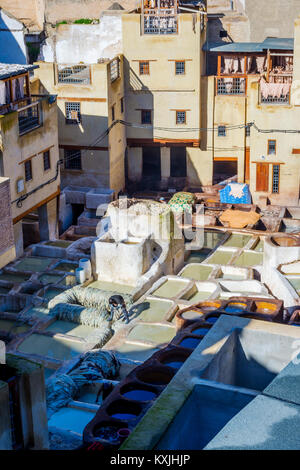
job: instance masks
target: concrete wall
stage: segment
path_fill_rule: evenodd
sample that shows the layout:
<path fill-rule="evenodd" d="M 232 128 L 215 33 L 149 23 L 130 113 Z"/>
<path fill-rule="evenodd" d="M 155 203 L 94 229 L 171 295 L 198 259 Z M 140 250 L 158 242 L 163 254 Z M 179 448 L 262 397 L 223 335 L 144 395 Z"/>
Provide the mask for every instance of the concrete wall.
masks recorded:
<path fill-rule="evenodd" d="M 47 22 L 55 24 L 55 23 L 66 20 L 68 21 L 72 21 L 83 18 L 96 19 L 100 16 L 103 11 L 109 9 L 114 2 L 113 0 L 45 0 L 46 5 L 46 9 L 45 13 Z M 118 3 L 126 10 L 131 10 L 138 4 L 137 0 L 120 0 Z"/>
<path fill-rule="evenodd" d="M 268 36 L 285 38 L 294 36 L 294 20 L 300 13 L 300 0 L 286 0 L 283 2 L 280 0 L 267 0 L 262 3 L 260 0 L 246 0 L 245 5 L 245 12 L 249 19 L 251 27 L 250 41 L 262 41 Z M 261 11 L 263 6 L 263 14 L 260 14 L 258 20 L 258 12 Z"/>
<path fill-rule="evenodd" d="M 27 49 L 25 44 L 24 35 L 24 25 L 5 11 L 0 7 L 0 62 L 7 63 L 27 64 Z"/>
<path fill-rule="evenodd" d="M 121 13 L 112 11 L 102 16 L 99 24 L 62 24 L 57 27 L 47 39 L 45 44 L 42 48 L 40 59 L 47 62 L 70 63 L 86 63 L 90 64 L 97 63 L 101 58 L 111 59 L 118 54 L 122 52 L 122 45 L 121 41 L 122 35 L 121 31 L 122 27 Z"/>
<path fill-rule="evenodd" d="M 19 20 L 23 23 L 32 31 L 41 31 L 43 28 L 44 20 L 45 4 L 45 0 L 28 0 L 24 1 L 20 0 L 1 0 L 1 7 L 5 9 L 13 15 Z"/>
<path fill-rule="evenodd" d="M 12 222 L 11 203 L 9 179 L 7 178 L 0 177 L 0 212 L 1 216 L 0 231 L 0 268 L 3 267 L 14 259 L 16 254 L 14 240 L 13 226 Z"/>

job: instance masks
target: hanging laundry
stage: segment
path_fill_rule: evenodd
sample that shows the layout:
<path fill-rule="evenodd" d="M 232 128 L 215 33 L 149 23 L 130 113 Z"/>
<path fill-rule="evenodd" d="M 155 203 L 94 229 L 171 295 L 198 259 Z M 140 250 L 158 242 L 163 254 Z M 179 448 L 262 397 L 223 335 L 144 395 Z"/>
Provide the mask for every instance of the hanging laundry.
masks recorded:
<path fill-rule="evenodd" d="M 256 58 L 257 65 L 257 69 L 258 73 L 264 73 L 262 72 L 266 71 L 266 64 L 267 58 L 265 56 L 261 56 Z"/>
<path fill-rule="evenodd" d="M 6 104 L 6 91 L 5 82 L 1 81 L 0 82 L 0 105 L 2 105 Z"/>

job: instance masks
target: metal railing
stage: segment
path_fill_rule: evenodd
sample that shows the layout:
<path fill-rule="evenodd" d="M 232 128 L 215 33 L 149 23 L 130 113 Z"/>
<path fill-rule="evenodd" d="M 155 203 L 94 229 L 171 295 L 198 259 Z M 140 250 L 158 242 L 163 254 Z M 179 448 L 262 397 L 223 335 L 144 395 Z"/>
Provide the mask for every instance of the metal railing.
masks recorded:
<path fill-rule="evenodd" d="M 69 65 L 57 64 L 57 79 L 58 83 L 86 84 L 91 84 L 90 69 L 90 65 Z"/>
<path fill-rule="evenodd" d="M 216 77 L 216 93 L 219 95 L 244 95 L 246 91 L 246 78 L 242 77 L 232 77 L 228 76 L 230 77 Z"/>
<path fill-rule="evenodd" d="M 276 97 L 272 96 L 264 97 L 261 93 L 260 96 L 260 103 L 263 104 L 289 104 L 290 102 L 290 93 L 286 94 L 288 95 L 281 95 L 280 97 Z"/>
<path fill-rule="evenodd" d="M 19 134 L 22 135 L 33 130 L 34 129 L 42 125 L 41 102 L 35 102 L 24 107 L 18 110 Z"/>
<path fill-rule="evenodd" d="M 157 12 L 149 10 L 142 16 L 142 24 L 143 34 L 163 35 L 177 34 L 178 30 L 178 20 L 177 16 L 173 10 L 168 10 Z"/>

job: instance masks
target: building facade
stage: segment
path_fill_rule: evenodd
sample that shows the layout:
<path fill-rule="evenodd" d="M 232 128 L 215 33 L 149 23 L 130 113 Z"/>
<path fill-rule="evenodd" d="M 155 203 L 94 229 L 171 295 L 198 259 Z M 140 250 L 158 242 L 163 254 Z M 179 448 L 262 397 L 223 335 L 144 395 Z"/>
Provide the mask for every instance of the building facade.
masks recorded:
<path fill-rule="evenodd" d="M 0 70 L 1 99 L 0 106 L 1 111 L 0 122 L 0 162 L 1 176 L 10 178 L 11 207 L 17 256 L 22 253 L 24 246 L 24 237 L 23 230 L 25 221 L 29 219 L 37 222 L 39 229 L 38 237 L 42 240 L 57 238 L 57 207 L 60 190 L 60 174 L 58 160 L 57 108 L 55 97 L 46 94 L 42 95 L 37 93 L 36 83 L 30 83 L 29 73 L 35 66 L 0 64 Z"/>

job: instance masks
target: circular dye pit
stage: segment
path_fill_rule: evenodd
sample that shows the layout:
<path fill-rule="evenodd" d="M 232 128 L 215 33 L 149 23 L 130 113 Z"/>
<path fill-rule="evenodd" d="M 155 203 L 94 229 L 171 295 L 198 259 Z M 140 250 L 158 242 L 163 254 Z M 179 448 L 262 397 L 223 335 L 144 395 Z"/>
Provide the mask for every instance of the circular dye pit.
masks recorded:
<path fill-rule="evenodd" d="M 229 303 L 224 310 L 225 311 L 228 313 L 234 314 L 238 314 L 243 312 L 247 307 L 248 306 L 244 303 Z"/>
<path fill-rule="evenodd" d="M 198 304 L 198 307 L 205 312 L 215 311 L 216 310 L 220 308 L 222 304 L 221 302 L 214 302 L 206 301 L 208 302 L 203 302 Z"/>
<path fill-rule="evenodd" d="M 102 439 L 107 441 L 114 442 L 119 441 L 120 437 L 119 438 L 118 432 L 120 428 L 115 426 L 105 425 L 98 425 L 94 428 L 93 435 L 93 436 L 99 438 L 97 439 Z"/>
<path fill-rule="evenodd" d="M 185 320 L 190 320 L 199 319 L 200 316 L 204 316 L 203 315 L 200 311 L 194 310 L 189 310 L 180 314 L 180 317 Z"/>
<path fill-rule="evenodd" d="M 109 405 L 107 409 L 107 412 L 112 418 L 125 421 L 130 421 L 137 418 L 137 417 L 141 412 L 142 410 L 141 406 L 136 403 L 131 403 L 124 400 L 116 400 Z"/>
<path fill-rule="evenodd" d="M 258 313 L 267 314 L 271 314 L 275 312 L 277 310 L 277 306 L 274 304 L 267 302 L 255 302 L 255 306 L 257 314 Z"/>
<path fill-rule="evenodd" d="M 198 346 L 201 341 L 201 339 L 200 338 L 186 337 L 179 343 L 179 346 L 190 349 L 194 349 Z"/>
<path fill-rule="evenodd" d="M 122 392 L 122 396 L 128 399 L 136 401 L 150 401 L 155 399 L 157 395 L 155 393 L 148 390 L 138 389 L 133 389 L 135 390 L 130 390 L 123 393 Z"/>
<path fill-rule="evenodd" d="M 209 332 L 210 328 L 205 327 L 201 328 L 203 327 L 199 327 L 193 330 L 192 331 L 193 334 L 200 335 L 204 336 L 205 335 Z"/>
<path fill-rule="evenodd" d="M 173 375 L 169 370 L 152 367 L 149 367 L 141 371 L 137 372 L 137 378 L 143 382 L 146 383 L 156 385 L 167 385 L 173 377 L 174 373 Z"/>
<path fill-rule="evenodd" d="M 211 316 L 209 317 L 208 317 L 204 320 L 208 323 L 212 324 L 216 323 L 216 322 L 219 318 L 219 316 Z"/>
<path fill-rule="evenodd" d="M 300 246 L 300 239 L 295 237 L 296 238 L 289 236 L 272 236 L 271 239 L 271 241 L 274 245 L 283 247 L 287 247 Z"/>

